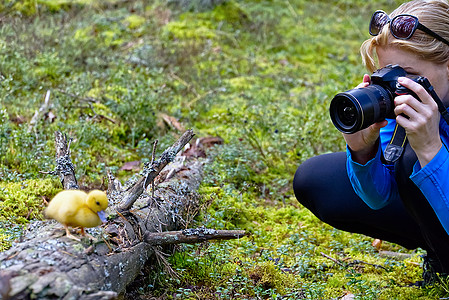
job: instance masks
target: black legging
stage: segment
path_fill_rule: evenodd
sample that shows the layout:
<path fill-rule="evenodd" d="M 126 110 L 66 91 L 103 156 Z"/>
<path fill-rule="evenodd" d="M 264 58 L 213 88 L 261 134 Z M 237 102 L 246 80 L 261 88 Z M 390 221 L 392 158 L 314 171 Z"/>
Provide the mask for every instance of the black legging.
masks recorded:
<path fill-rule="evenodd" d="M 311 158 L 303 163 L 296 172 L 293 184 L 295 194 L 298 201 L 324 222 L 334 227 L 345 231 L 364 234 L 376 238 L 399 244 L 407 248 L 412 249 L 419 247 L 425 249 L 431 257 L 440 262 L 440 266 L 436 267 L 438 272 L 449 273 L 449 238 L 426 199 L 409 178 L 416 157 L 408 144 L 404 155 L 396 164 L 397 181 L 402 201 L 393 202 L 378 210 L 371 209 L 355 194 L 348 178 L 346 168 L 346 153 L 342 152 L 326 154 Z"/>

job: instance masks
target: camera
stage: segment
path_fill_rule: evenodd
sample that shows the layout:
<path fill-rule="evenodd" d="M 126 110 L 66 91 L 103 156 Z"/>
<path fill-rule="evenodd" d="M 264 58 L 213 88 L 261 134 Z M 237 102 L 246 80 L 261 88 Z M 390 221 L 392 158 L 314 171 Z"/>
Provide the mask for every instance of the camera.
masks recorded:
<path fill-rule="evenodd" d="M 394 98 L 399 95 L 410 94 L 419 100 L 415 93 L 400 85 L 397 81 L 398 77 L 407 77 L 420 84 L 429 92 L 432 88 L 428 80 L 424 77 L 408 74 L 403 68 L 398 65 L 387 65 L 387 66 L 374 72 L 371 76 L 371 83 L 367 87 L 352 89 L 345 92 L 339 93 L 332 99 L 330 106 L 330 116 L 335 127 L 343 133 L 353 133 L 366 128 L 375 123 L 383 120 L 386 118 L 390 118 L 394 119 L 396 116 L 394 112 Z"/>

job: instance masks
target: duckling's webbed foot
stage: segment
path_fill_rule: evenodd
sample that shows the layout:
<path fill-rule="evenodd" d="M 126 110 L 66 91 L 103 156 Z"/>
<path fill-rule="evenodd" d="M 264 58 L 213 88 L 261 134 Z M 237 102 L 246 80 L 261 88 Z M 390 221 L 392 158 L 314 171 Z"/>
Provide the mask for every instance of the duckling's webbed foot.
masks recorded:
<path fill-rule="evenodd" d="M 67 225 L 64 225 L 66 232 L 66 236 L 71 239 L 73 239 L 79 241 L 80 241 L 80 239 L 71 234 Z"/>
<path fill-rule="evenodd" d="M 83 227 L 81 227 L 81 235 L 84 237 L 86 237 L 94 241 L 95 243 L 97 240 L 97 239 L 88 233 L 87 233 Z"/>

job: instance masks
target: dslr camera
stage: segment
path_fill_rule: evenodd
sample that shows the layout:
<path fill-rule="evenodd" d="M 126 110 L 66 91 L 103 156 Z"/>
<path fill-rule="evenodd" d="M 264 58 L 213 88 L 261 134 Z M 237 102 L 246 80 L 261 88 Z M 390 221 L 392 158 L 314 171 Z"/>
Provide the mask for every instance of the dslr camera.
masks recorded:
<path fill-rule="evenodd" d="M 429 81 L 424 77 L 408 74 L 403 68 L 398 65 L 387 65 L 387 66 L 374 72 L 371 76 L 371 83 L 367 87 L 352 89 L 345 92 L 339 93 L 332 99 L 330 106 L 330 116 L 335 127 L 343 133 L 353 133 L 366 128 L 375 123 L 388 118 L 394 119 L 396 116 L 394 112 L 394 98 L 399 95 L 410 94 L 419 100 L 415 93 L 408 89 L 400 85 L 397 81 L 398 77 L 407 77 L 420 84 L 429 92 L 433 89 Z"/>

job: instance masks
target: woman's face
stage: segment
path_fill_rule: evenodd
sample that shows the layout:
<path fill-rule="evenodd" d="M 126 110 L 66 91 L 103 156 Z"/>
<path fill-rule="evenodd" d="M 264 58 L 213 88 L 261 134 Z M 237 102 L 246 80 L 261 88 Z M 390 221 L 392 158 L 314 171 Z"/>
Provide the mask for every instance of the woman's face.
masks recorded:
<path fill-rule="evenodd" d="M 380 67 L 382 68 L 389 64 L 396 64 L 404 68 L 407 73 L 426 77 L 430 82 L 438 95 L 446 106 L 449 105 L 449 62 L 445 64 L 437 64 L 424 60 L 423 60 L 409 52 L 404 51 L 398 48 L 392 47 L 377 47 L 376 51 L 378 56 Z"/>

